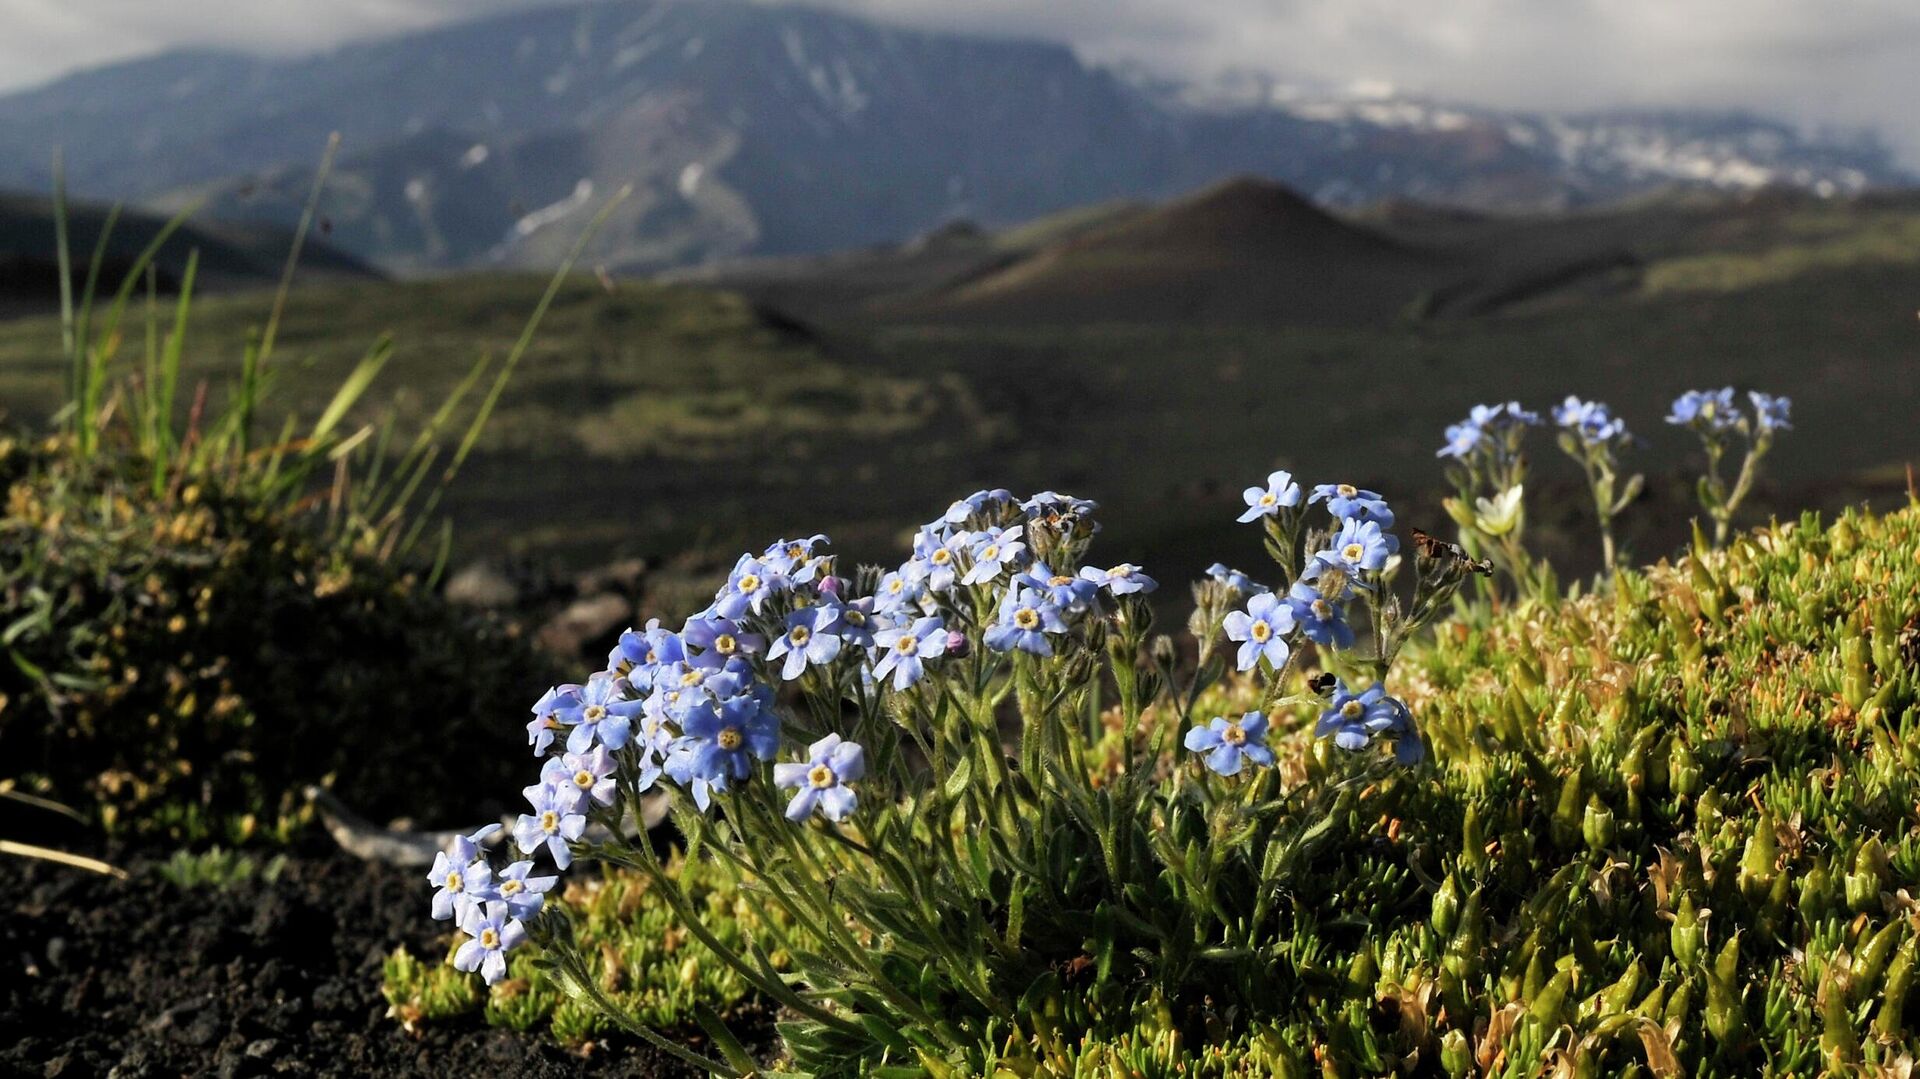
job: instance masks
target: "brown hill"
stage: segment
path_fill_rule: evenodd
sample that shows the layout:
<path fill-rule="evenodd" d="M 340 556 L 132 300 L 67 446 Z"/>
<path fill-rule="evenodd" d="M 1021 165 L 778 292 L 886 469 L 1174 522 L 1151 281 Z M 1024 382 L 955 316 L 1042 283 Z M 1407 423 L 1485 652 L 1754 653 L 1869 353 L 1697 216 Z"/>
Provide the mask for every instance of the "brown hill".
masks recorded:
<path fill-rule="evenodd" d="M 1194 195 L 1042 247 L 1025 257 L 931 296 L 901 301 L 892 316 L 915 319 L 1005 323 L 1206 322 L 1330 325 L 1378 324 L 1403 311 L 1423 292 L 1450 277 L 1447 259 L 1334 217 L 1283 186 L 1263 180 L 1239 178 L 1216 185 Z"/>

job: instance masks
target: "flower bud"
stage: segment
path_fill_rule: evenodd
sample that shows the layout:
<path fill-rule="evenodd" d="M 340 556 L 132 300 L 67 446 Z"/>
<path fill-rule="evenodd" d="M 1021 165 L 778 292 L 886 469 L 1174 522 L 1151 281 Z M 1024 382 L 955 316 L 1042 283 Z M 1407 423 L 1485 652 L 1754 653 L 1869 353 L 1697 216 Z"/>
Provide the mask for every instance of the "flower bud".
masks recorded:
<path fill-rule="evenodd" d="M 1555 1029 L 1562 1021 L 1562 1013 L 1566 998 L 1572 986 L 1573 970 L 1569 967 L 1553 974 L 1537 995 L 1532 997 L 1531 1015 L 1548 1029 Z"/>
<path fill-rule="evenodd" d="M 1442 938 L 1451 938 L 1459 923 L 1459 914 L 1462 896 L 1457 873 L 1449 873 L 1433 897 L 1430 922 L 1435 932 Z"/>
<path fill-rule="evenodd" d="M 1461 1079 L 1470 1074 L 1473 1062 L 1471 1048 L 1468 1038 L 1460 1029 L 1456 1028 L 1448 1031 L 1441 1041 L 1440 1060 L 1444 1072 L 1452 1079 Z"/>
<path fill-rule="evenodd" d="M 1703 772 L 1689 745 L 1684 739 L 1677 738 L 1673 741 L 1668 763 L 1669 786 L 1674 793 L 1689 797 L 1697 795 L 1702 789 L 1704 782 Z"/>
<path fill-rule="evenodd" d="M 1505 535 L 1521 527 L 1524 522 L 1523 485 L 1516 485 L 1491 498 L 1476 498 L 1474 508 L 1472 525 L 1488 536 L 1498 537 Z"/>
<path fill-rule="evenodd" d="M 1840 654 L 1842 669 L 1841 697 L 1848 707 L 1856 711 L 1862 707 L 1871 695 L 1871 678 L 1867 665 L 1867 651 L 1866 642 L 1857 629 L 1850 629 L 1847 635 L 1840 640 Z"/>
<path fill-rule="evenodd" d="M 1873 1024 L 1875 1033 L 1888 1042 L 1899 1042 L 1904 1036 L 1903 1015 L 1906 999 L 1910 991 L 1920 950 L 1920 934 L 1908 934 L 1894 957 L 1881 992 L 1882 1003 Z"/>
<path fill-rule="evenodd" d="M 1689 968 L 1695 965 L 1705 944 L 1705 928 L 1699 918 L 1690 895 L 1683 895 L 1670 927 L 1670 948 L 1675 959 L 1683 967 Z"/>
<path fill-rule="evenodd" d="M 1459 919 L 1458 927 L 1442 956 L 1442 968 L 1464 983 L 1476 979 L 1480 973 L 1485 943 L 1485 930 L 1481 905 L 1481 894 L 1478 888 L 1468 894 Z"/>
<path fill-rule="evenodd" d="M 1640 959 L 1636 956 L 1615 983 L 1597 994 L 1596 1013 L 1601 1017 L 1623 1014 L 1631 1007 L 1644 975 Z"/>
<path fill-rule="evenodd" d="M 1716 1040 L 1724 1044 L 1734 1041 L 1744 1032 L 1746 1025 L 1743 986 L 1739 978 L 1738 959 L 1739 933 L 1736 932 L 1725 944 L 1708 972 L 1707 983 L 1706 1026 Z"/>
<path fill-rule="evenodd" d="M 1844 880 L 1844 889 L 1848 908 L 1856 913 L 1869 913 L 1880 909 L 1880 880 L 1871 873 L 1854 872 L 1847 875 Z"/>
<path fill-rule="evenodd" d="M 841 596 L 846 583 L 842 577 L 828 575 L 820 580 L 818 588 L 822 594 L 837 597 Z"/>
<path fill-rule="evenodd" d="M 950 630 L 947 637 L 945 656 L 956 659 L 964 658 L 969 654 L 971 646 L 969 638 L 959 630 Z"/>
<path fill-rule="evenodd" d="M 1719 827 L 1723 798 L 1718 790 L 1707 790 L 1700 797 L 1696 805 L 1695 820 L 1696 830 L 1704 837 L 1715 833 Z"/>
<path fill-rule="evenodd" d="M 1742 892 L 1751 902 L 1759 902 L 1768 892 L 1775 877 L 1778 848 L 1775 822 L 1772 814 L 1763 812 L 1755 824 L 1753 833 L 1749 836 L 1742 856 L 1737 879 Z"/>
<path fill-rule="evenodd" d="M 1615 835 L 1615 818 L 1613 812 L 1595 795 L 1590 797 L 1582 819 L 1582 834 L 1589 848 L 1597 852 L 1611 845 Z"/>
<path fill-rule="evenodd" d="M 1845 877 L 1845 894 L 1849 908 L 1858 913 L 1878 912 L 1881 908 L 1880 894 L 1884 890 L 1887 868 L 1887 860 L 1884 849 L 1877 836 L 1861 845 L 1856 857 L 1854 871 Z"/>
<path fill-rule="evenodd" d="M 1489 859 L 1486 848 L 1485 828 L 1480 818 L 1478 806 L 1470 803 L 1466 811 L 1462 831 L 1461 863 L 1476 872 L 1485 872 Z"/>
<path fill-rule="evenodd" d="M 1905 926 L 1905 922 L 1896 920 L 1883 927 L 1862 945 L 1853 958 L 1849 980 L 1851 1005 L 1857 1006 L 1865 1002 L 1880 986 L 1880 978 L 1893 954 Z"/>
<path fill-rule="evenodd" d="M 1809 926 L 1822 919 L 1827 913 L 1833 899 L 1832 880 L 1826 861 L 1822 860 L 1800 879 L 1798 910 Z"/>
<path fill-rule="evenodd" d="M 1350 964 L 1347 979 L 1349 991 L 1361 996 L 1371 997 L 1375 992 L 1380 973 L 1380 967 L 1373 947 L 1370 945 L 1359 950 Z"/>
<path fill-rule="evenodd" d="M 1554 843 L 1563 848 L 1572 848 L 1581 838 L 1582 810 L 1581 773 L 1576 769 L 1564 779 L 1554 811 L 1550 819 L 1550 826 Z"/>

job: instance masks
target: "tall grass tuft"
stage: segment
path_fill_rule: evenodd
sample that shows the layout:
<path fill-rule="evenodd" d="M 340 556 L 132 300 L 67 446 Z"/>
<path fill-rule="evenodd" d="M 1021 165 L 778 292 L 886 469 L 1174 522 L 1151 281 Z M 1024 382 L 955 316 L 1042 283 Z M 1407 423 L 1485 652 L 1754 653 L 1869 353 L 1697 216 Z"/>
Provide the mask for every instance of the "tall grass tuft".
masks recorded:
<path fill-rule="evenodd" d="M 59 155 L 54 160 L 56 233 L 60 271 L 62 346 L 69 375 L 69 400 L 56 416 L 72 458 L 83 463 L 112 448 L 140 460 L 155 498 L 208 482 L 274 510 L 314 515 L 326 543 L 338 553 L 393 562 L 410 559 L 428 535 L 438 536 L 429 583 L 443 572 L 451 534 L 446 524 L 430 527 L 442 496 L 470 456 L 562 283 L 609 214 L 631 192 L 620 190 L 594 217 L 552 278 L 503 363 L 482 353 L 421 428 L 407 439 L 391 409 L 356 424 L 356 412 L 393 353 L 393 340 L 385 333 L 372 342 L 306 429 L 289 413 L 278 431 L 262 441 L 259 423 L 274 386 L 277 334 L 308 233 L 313 226 L 340 141 L 330 137 L 262 327 L 251 335 L 222 401 L 205 379 L 191 387 L 186 417 L 180 417 L 183 360 L 192 323 L 199 256 L 191 251 L 170 316 L 164 315 L 157 294 L 156 256 L 199 207 L 190 207 L 168 220 L 141 252 L 108 297 L 101 271 L 120 206 L 112 207 L 92 252 L 81 291 L 74 295 L 64 172 Z M 145 302 L 138 355 L 130 355 L 124 323 L 143 284 Z M 461 405 L 485 382 L 487 390 L 463 428 L 457 426 Z"/>

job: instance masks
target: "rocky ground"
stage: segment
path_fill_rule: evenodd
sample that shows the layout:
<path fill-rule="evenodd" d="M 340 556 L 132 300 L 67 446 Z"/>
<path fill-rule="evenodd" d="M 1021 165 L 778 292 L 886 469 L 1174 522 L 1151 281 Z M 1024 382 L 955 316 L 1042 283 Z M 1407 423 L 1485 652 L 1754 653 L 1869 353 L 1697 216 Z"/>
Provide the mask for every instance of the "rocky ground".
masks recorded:
<path fill-rule="evenodd" d="M 439 1074 L 502 1076 L 683 1076 L 687 1068 L 643 1045 L 612 1042 L 573 1052 L 544 1036 L 489 1029 L 474 1021 L 408 1033 L 391 1017 L 380 991 L 382 959 L 401 943 L 429 952 L 445 946 L 444 927 L 424 917 L 428 890 L 417 871 L 363 863 L 315 840 L 295 851 L 278 878 L 186 890 L 158 875 L 154 857 L 119 851 L 113 859 L 132 871 L 125 881 L 39 861 L 7 858 L 7 912 L 0 920 L 0 1008 L 0 1076 L 373 1076 Z"/>

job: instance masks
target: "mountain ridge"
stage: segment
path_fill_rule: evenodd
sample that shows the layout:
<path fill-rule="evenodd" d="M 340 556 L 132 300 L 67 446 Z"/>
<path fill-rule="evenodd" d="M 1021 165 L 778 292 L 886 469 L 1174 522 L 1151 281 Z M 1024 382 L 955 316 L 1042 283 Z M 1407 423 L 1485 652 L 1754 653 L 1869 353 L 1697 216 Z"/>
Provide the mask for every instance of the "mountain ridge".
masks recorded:
<path fill-rule="evenodd" d="M 590 205 L 628 183 L 636 188 L 588 256 L 615 272 L 653 270 L 745 255 L 808 254 L 899 240 L 961 217 L 999 226 L 1102 200 L 1171 198 L 1227 175 L 1249 173 L 1288 184 L 1324 204 L 1351 206 L 1397 197 L 1484 209 L 1540 209 L 1601 203 L 1672 181 L 1734 188 L 1767 178 L 1839 191 L 1910 181 L 1881 150 L 1806 142 L 1772 122 L 1715 119 L 1586 121 L 1405 101 L 1276 101 L 1272 92 L 1206 100 L 1140 84 L 1052 42 L 912 30 L 803 6 L 669 0 L 620 0 L 525 9 L 285 59 L 197 49 L 109 65 L 0 98 L 0 186 L 46 189 L 52 145 L 65 142 L 69 185 L 86 196 L 134 199 L 164 209 L 206 196 L 214 217 L 292 225 L 327 134 L 343 129 L 347 140 L 327 208 L 343 247 L 394 272 L 546 267 L 559 260 Z"/>

